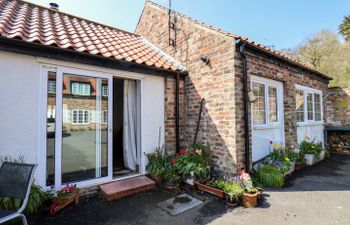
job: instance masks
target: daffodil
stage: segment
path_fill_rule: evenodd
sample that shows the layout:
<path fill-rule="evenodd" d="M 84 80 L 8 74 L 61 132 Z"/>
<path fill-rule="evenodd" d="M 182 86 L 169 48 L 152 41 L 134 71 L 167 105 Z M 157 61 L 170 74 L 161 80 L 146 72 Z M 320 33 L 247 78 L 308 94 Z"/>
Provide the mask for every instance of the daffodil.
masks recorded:
<path fill-rule="evenodd" d="M 273 148 L 276 149 L 278 148 L 278 144 L 274 143 L 276 144 L 273 144 Z"/>

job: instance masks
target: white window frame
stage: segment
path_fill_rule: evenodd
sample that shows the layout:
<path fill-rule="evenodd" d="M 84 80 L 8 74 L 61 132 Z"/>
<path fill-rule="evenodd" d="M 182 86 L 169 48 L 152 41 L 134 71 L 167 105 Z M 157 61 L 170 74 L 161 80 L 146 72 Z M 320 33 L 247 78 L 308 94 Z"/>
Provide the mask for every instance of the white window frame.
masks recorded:
<path fill-rule="evenodd" d="M 102 85 L 101 92 L 102 96 L 106 97 L 107 95 L 108 97 L 108 86 L 106 85 Z"/>
<path fill-rule="evenodd" d="M 281 88 L 281 86 L 280 82 L 260 77 L 256 76 L 252 76 L 251 85 L 251 90 L 253 90 L 253 83 L 262 84 L 264 85 L 265 89 L 265 124 L 254 124 L 253 121 L 253 111 L 252 109 L 251 111 L 251 122 L 253 126 L 253 128 L 258 129 L 274 128 L 282 126 L 284 121 L 283 116 L 283 108 L 281 111 L 281 106 L 282 108 L 284 107 L 283 102 L 283 88 Z M 268 101 L 269 95 L 268 91 L 269 87 L 276 88 L 277 92 L 277 121 L 275 122 L 271 122 L 269 118 L 269 103 Z M 251 103 L 251 110 L 254 104 L 252 103 Z"/>
<path fill-rule="evenodd" d="M 87 83 L 77 82 L 73 81 L 71 84 L 71 93 L 75 95 L 87 96 L 91 95 L 91 84 Z M 74 87 L 73 89 L 73 85 L 77 85 L 77 89 L 76 91 Z M 80 86 L 82 86 L 83 92 L 80 92 Z"/>
<path fill-rule="evenodd" d="M 90 116 L 91 118 L 90 112 L 89 110 L 81 109 L 75 109 L 71 111 L 72 125 L 86 125 L 90 124 Z M 79 113 L 80 111 L 83 112 L 83 123 L 79 123 Z M 78 115 L 77 122 L 74 122 L 74 112 L 77 112 L 77 117 Z M 88 115 L 87 121 L 85 121 L 85 113 L 89 114 Z"/>
<path fill-rule="evenodd" d="M 48 93 L 51 94 L 55 94 L 56 92 L 56 81 L 54 80 L 48 80 L 48 84 L 47 89 L 48 87 Z"/>
<path fill-rule="evenodd" d="M 304 120 L 305 121 L 301 122 L 296 121 L 297 125 L 299 126 L 318 125 L 322 124 L 324 123 L 323 116 L 323 94 L 321 90 L 316 89 L 300 85 L 296 84 L 295 87 L 296 90 L 302 90 L 304 93 Z M 317 121 L 314 119 L 316 119 L 315 116 L 315 94 L 319 94 L 320 96 L 320 106 L 321 120 Z M 312 94 L 312 98 L 313 114 L 313 119 L 311 120 L 310 121 L 308 117 L 307 104 L 307 94 Z"/>

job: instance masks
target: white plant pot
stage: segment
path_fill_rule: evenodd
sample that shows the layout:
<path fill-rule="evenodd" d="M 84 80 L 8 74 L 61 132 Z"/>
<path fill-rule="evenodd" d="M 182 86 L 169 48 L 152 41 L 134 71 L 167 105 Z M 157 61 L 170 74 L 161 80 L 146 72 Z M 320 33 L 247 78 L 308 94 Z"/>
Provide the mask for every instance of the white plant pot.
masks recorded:
<path fill-rule="evenodd" d="M 325 150 L 322 150 L 320 153 L 319 160 L 317 161 L 321 161 L 325 159 L 325 152 L 326 154 Z"/>
<path fill-rule="evenodd" d="M 308 166 L 315 164 L 317 161 L 317 159 L 315 155 L 313 154 L 305 154 L 305 157 L 304 158 L 306 162 L 306 165 L 310 165 Z"/>

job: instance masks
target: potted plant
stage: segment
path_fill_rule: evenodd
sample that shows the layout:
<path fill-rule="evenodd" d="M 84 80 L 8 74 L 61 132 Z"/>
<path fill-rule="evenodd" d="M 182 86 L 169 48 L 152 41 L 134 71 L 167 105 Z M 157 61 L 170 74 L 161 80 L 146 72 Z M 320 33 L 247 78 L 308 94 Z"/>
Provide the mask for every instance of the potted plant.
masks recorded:
<path fill-rule="evenodd" d="M 226 181 L 223 188 L 225 192 L 226 196 L 226 204 L 231 207 L 235 207 L 240 204 L 241 199 L 244 192 L 244 190 L 242 187 L 240 182 Z"/>
<path fill-rule="evenodd" d="M 260 193 L 253 185 L 253 184 L 252 180 L 249 174 L 244 171 L 246 170 L 242 170 L 241 176 L 241 180 L 244 187 L 243 200 L 242 202 L 243 206 L 248 207 L 256 207 L 258 202 L 257 201 L 260 194 Z"/>
<path fill-rule="evenodd" d="M 181 177 L 178 172 L 176 164 L 177 163 L 175 158 L 171 158 L 170 156 L 170 162 L 168 162 L 165 172 L 164 177 L 164 185 L 167 190 L 174 191 L 178 188 L 181 178 Z"/>
<path fill-rule="evenodd" d="M 279 188 L 283 186 L 284 184 L 284 175 L 282 171 L 277 167 L 273 165 L 265 165 L 261 167 L 260 167 L 256 174 L 256 176 L 261 184 L 265 187 L 270 187 Z"/>
<path fill-rule="evenodd" d="M 56 192 L 56 196 L 53 197 L 52 200 L 53 203 L 50 208 L 50 213 L 51 215 L 55 215 L 57 211 L 61 210 L 63 208 L 72 203 L 78 204 L 79 202 L 80 193 L 80 189 L 77 188 L 76 185 L 68 184 L 60 190 Z"/>
<path fill-rule="evenodd" d="M 211 194 L 215 196 L 220 198 L 224 198 L 225 196 L 225 192 L 223 191 L 224 181 L 225 180 L 217 180 L 213 179 L 211 180 L 206 180 L 195 182 L 196 187 L 200 190 Z"/>
<path fill-rule="evenodd" d="M 209 147 L 207 146 L 197 144 L 190 148 L 181 150 L 179 155 L 176 155 L 176 164 L 177 170 L 179 174 L 185 182 L 193 186 L 196 180 L 200 180 L 207 179 L 209 175 Z"/>
<path fill-rule="evenodd" d="M 148 161 L 148 163 L 146 167 L 147 172 L 150 174 L 151 179 L 153 179 L 158 185 L 162 184 L 166 170 L 168 162 L 168 160 L 164 153 L 163 148 L 157 147 L 155 151 L 151 153 L 146 154 Z"/>
<path fill-rule="evenodd" d="M 311 165 L 315 164 L 319 159 L 320 161 L 320 154 L 323 149 L 322 148 L 322 144 L 314 139 L 310 139 L 310 137 L 306 136 L 305 135 L 305 139 L 299 144 L 299 150 L 304 153 L 304 157 L 305 159 L 306 165 Z"/>

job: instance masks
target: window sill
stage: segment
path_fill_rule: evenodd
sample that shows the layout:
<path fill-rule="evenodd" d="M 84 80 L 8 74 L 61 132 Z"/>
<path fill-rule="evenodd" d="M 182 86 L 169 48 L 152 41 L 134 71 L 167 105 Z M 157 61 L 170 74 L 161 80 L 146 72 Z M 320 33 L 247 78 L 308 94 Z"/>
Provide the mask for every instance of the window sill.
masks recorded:
<path fill-rule="evenodd" d="M 324 125 L 324 121 L 320 121 L 314 122 L 316 121 L 311 121 L 309 122 L 297 122 L 297 127 L 301 127 L 314 126 L 322 126 Z"/>
<path fill-rule="evenodd" d="M 253 125 L 253 130 L 260 130 L 275 129 L 279 129 L 284 127 L 281 125 Z"/>

